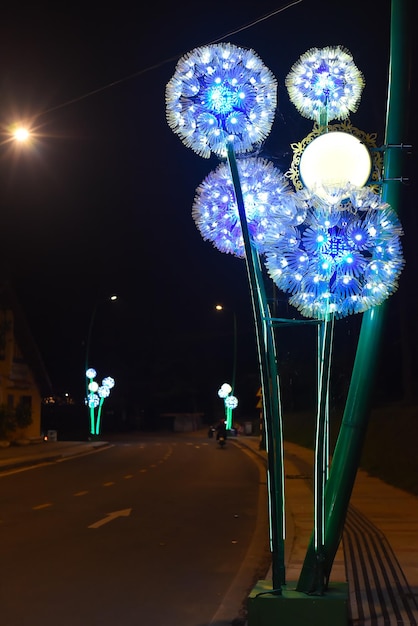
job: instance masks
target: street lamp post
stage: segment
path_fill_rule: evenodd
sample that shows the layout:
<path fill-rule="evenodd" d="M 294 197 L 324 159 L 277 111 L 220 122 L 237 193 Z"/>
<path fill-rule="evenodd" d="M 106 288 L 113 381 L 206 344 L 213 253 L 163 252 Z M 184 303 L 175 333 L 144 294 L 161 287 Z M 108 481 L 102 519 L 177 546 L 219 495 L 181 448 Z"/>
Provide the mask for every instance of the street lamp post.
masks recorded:
<path fill-rule="evenodd" d="M 87 338 L 86 343 L 85 366 L 85 371 L 89 370 L 89 364 L 91 344 L 92 332 L 97 311 L 100 304 L 109 301 L 113 302 L 117 300 L 118 296 L 114 294 L 112 295 L 104 300 L 105 301 L 100 300 L 96 301 L 91 314 L 89 324 Z"/>
<path fill-rule="evenodd" d="M 101 401 L 99 409 L 98 423 L 97 427 L 94 418 L 94 410 L 96 407 L 93 403 L 92 397 L 88 400 L 92 393 L 91 385 L 93 380 L 96 375 L 94 368 L 90 368 L 90 357 L 92 333 L 97 312 L 99 305 L 109 301 L 113 302 L 117 300 L 119 296 L 113 294 L 104 300 L 97 300 L 93 308 L 90 318 L 86 343 L 85 360 L 85 366 L 84 370 L 86 379 L 85 386 L 85 392 L 86 402 L 89 408 L 90 420 L 90 430 L 93 435 L 99 434 L 98 432 L 100 420 L 101 407 L 105 396 L 101 396 Z M 91 374 L 94 372 L 93 376 L 89 376 L 88 372 Z M 106 385 L 102 385 L 102 387 L 106 387 Z"/>
<path fill-rule="evenodd" d="M 233 364 L 231 384 L 232 389 L 231 393 L 234 394 L 235 388 L 236 379 L 237 363 L 237 317 L 235 311 L 232 310 L 233 322 Z M 215 304 L 215 310 L 220 312 L 223 311 L 230 311 L 221 304 Z"/>
<path fill-rule="evenodd" d="M 376 373 L 377 356 L 384 326 L 386 301 L 366 311 L 363 316 L 354 365 L 340 431 L 334 450 L 332 465 L 325 492 L 325 540 L 326 550 L 325 561 L 322 567 L 324 577 L 329 578 L 334 558 L 340 541 L 347 510 L 359 463 L 370 411 L 372 383 Z M 391 0 L 390 55 L 385 136 L 385 148 L 383 171 L 382 200 L 392 206 L 398 213 L 401 196 L 400 179 L 402 161 L 402 156 L 400 148 L 403 144 L 406 127 L 404 109 L 408 90 L 405 29 L 407 10 L 407 0 Z M 307 551 L 298 583 L 298 589 L 310 593 L 315 585 L 316 556 L 312 540 Z"/>

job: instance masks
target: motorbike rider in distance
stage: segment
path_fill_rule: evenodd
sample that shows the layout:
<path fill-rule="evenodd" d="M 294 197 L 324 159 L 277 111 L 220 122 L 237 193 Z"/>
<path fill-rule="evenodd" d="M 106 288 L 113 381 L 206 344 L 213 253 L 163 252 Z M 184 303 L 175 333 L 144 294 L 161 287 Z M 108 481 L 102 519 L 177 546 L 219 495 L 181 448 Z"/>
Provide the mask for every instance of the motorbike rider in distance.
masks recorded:
<path fill-rule="evenodd" d="M 218 442 L 220 438 L 223 438 L 225 441 L 227 437 L 227 430 L 225 420 L 223 417 L 219 422 L 216 428 L 217 433 L 216 435 L 216 439 Z"/>

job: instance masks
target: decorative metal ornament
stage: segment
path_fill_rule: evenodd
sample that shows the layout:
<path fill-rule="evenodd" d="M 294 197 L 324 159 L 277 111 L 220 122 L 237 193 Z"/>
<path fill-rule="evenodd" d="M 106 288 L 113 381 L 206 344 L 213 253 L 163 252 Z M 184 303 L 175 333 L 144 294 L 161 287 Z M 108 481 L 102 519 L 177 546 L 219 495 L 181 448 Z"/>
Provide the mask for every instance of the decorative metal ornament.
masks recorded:
<path fill-rule="evenodd" d="M 368 185 L 374 191 L 378 191 L 378 183 L 381 179 L 383 164 L 383 159 L 382 154 L 377 148 L 376 141 L 377 137 L 377 133 L 367 133 L 353 126 L 348 119 L 342 122 L 330 125 L 326 129 L 328 134 L 334 132 L 345 133 L 354 137 L 366 147 L 370 153 L 371 163 L 371 170 Z M 295 142 L 290 145 L 293 152 L 293 158 L 289 169 L 284 175 L 290 180 L 296 190 L 301 190 L 304 186 L 300 170 L 300 165 L 302 157 L 305 151 L 316 139 L 324 134 L 324 128 L 317 124 L 315 124 L 312 131 L 304 138 L 299 142 Z"/>
<path fill-rule="evenodd" d="M 221 43 L 197 48 L 183 56 L 178 62 L 173 76 L 166 86 L 166 112 L 168 125 L 181 139 L 186 146 L 191 148 L 202 157 L 209 158 L 213 153 L 220 157 L 226 157 L 226 142 L 232 142 L 236 154 L 247 152 L 259 145 L 269 134 L 274 118 L 277 101 L 277 82 L 274 76 L 253 50 L 241 48 L 228 43 Z"/>

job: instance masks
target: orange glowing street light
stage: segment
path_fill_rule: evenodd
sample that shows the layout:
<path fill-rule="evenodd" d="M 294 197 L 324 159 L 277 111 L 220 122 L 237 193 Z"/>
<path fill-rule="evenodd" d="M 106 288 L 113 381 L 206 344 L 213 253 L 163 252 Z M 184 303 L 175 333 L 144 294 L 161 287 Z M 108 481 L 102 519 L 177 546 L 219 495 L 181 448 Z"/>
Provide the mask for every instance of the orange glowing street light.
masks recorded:
<path fill-rule="evenodd" d="M 31 125 L 26 123 L 23 121 L 16 121 L 0 129 L 1 138 L 2 136 L 1 144 L 8 144 L 16 147 L 21 146 L 26 146 L 32 144 L 35 138 L 35 134 Z"/>
<path fill-rule="evenodd" d="M 24 143 L 27 142 L 31 135 L 30 131 L 26 128 L 22 126 L 18 126 L 13 132 L 13 137 L 16 141 L 20 143 Z"/>

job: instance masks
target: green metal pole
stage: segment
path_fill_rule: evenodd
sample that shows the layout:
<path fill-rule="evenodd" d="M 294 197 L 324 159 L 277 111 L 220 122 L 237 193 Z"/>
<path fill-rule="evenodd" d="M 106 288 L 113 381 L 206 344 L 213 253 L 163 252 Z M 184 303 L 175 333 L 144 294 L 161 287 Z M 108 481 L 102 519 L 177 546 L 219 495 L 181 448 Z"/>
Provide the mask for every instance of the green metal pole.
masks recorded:
<path fill-rule="evenodd" d="M 324 495 L 327 478 L 328 454 L 327 440 L 328 436 L 328 423 L 329 389 L 331 366 L 332 343 L 334 323 L 334 317 L 328 317 L 318 326 L 318 399 L 315 444 L 314 494 L 314 534 L 313 538 L 316 557 L 316 573 L 315 588 L 318 594 L 322 594 L 325 587 L 324 567 L 325 563 L 325 512 Z"/>
<path fill-rule="evenodd" d="M 231 387 L 232 385 L 232 394 L 235 395 L 236 372 L 237 366 L 237 317 L 235 311 L 233 311 L 233 365 L 232 382 Z"/>
<path fill-rule="evenodd" d="M 277 370 L 277 362 L 271 320 L 264 287 L 260 262 L 258 255 L 250 239 L 238 169 L 233 146 L 228 142 L 227 147 L 227 155 L 233 182 L 244 242 L 247 270 L 250 285 L 260 369 L 265 431 L 267 447 L 269 505 L 271 518 L 270 529 L 272 560 L 272 580 L 273 588 L 272 593 L 279 595 L 283 584 L 285 583 L 284 546 L 285 527 L 284 504 L 284 477 L 283 436 L 279 381 Z"/>
<path fill-rule="evenodd" d="M 328 582 L 337 550 L 341 539 L 348 507 L 360 459 L 370 413 L 373 382 L 376 372 L 377 359 L 387 305 L 385 303 L 364 313 L 352 375 L 343 418 L 331 465 L 329 478 L 325 491 L 325 513 L 326 517 L 324 574 Z M 391 0 L 390 54 L 388 94 L 387 105 L 384 161 L 382 199 L 390 204 L 395 211 L 399 210 L 401 168 L 402 164 L 402 154 L 397 146 L 404 144 L 405 120 L 406 115 L 405 108 L 407 89 L 406 32 L 406 4 L 408 0 Z M 313 539 L 311 539 L 296 590 L 311 594 L 316 594 L 322 592 L 318 586 L 318 569 Z"/>

